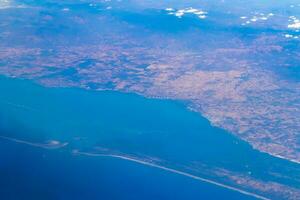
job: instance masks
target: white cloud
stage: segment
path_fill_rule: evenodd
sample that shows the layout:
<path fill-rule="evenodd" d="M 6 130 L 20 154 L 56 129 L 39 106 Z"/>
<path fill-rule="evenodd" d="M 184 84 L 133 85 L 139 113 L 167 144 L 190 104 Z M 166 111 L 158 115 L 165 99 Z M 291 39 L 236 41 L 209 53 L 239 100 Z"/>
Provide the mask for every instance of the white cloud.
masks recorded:
<path fill-rule="evenodd" d="M 193 13 L 198 12 L 198 10 L 193 8 L 188 8 L 190 9 L 186 9 L 185 12 L 188 13 Z"/>
<path fill-rule="evenodd" d="M 190 7 L 190 8 L 181 9 L 177 10 L 173 8 L 166 8 L 165 11 L 167 11 L 169 15 L 173 15 L 179 18 L 181 18 L 186 14 L 191 14 L 195 15 L 200 19 L 205 19 L 207 16 L 207 12 L 202 10 Z"/>
<path fill-rule="evenodd" d="M 0 10 L 6 9 L 17 8 L 29 8 L 23 4 L 17 4 L 12 0 L 0 0 Z"/>
<path fill-rule="evenodd" d="M 295 29 L 300 29 L 300 22 L 295 22 L 297 23 L 290 24 L 289 23 L 288 28 Z"/>
<path fill-rule="evenodd" d="M 9 8 L 11 5 L 11 1 L 9 0 L 0 0 L 0 9 L 2 9 Z"/>
<path fill-rule="evenodd" d="M 164 10 L 169 11 L 174 11 L 174 9 L 172 8 L 167 8 Z"/>
<path fill-rule="evenodd" d="M 299 35 L 285 34 L 284 37 L 290 39 L 299 39 L 300 37 Z"/>
<path fill-rule="evenodd" d="M 293 16 L 289 16 L 289 20 L 288 21 L 292 23 L 288 24 L 288 28 L 293 29 L 300 29 L 300 21 L 297 17 Z"/>
<path fill-rule="evenodd" d="M 244 21 L 243 22 L 242 25 L 245 26 L 245 25 L 261 21 L 266 21 L 270 19 L 270 18 L 274 16 L 274 14 L 272 13 L 265 14 L 265 13 L 254 12 L 252 16 L 241 16 L 240 19 Z"/>

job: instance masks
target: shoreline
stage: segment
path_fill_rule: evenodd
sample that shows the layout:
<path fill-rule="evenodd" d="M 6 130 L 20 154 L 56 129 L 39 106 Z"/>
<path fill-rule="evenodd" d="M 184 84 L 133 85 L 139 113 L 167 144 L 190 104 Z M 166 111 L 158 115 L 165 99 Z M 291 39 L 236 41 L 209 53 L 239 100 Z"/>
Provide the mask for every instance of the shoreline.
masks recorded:
<path fill-rule="evenodd" d="M 135 158 L 130 157 L 128 156 L 124 156 L 116 154 L 100 154 L 94 153 L 82 152 L 77 150 L 73 150 L 72 154 L 79 155 L 95 157 L 107 157 L 124 160 L 151 167 L 159 169 L 170 172 L 175 174 L 184 176 L 196 180 L 214 185 L 220 187 L 237 192 L 249 196 L 259 199 L 264 200 L 272 200 L 268 198 L 254 193 L 250 192 L 237 188 L 227 185 L 208 179 L 204 178 L 185 172 L 181 171 L 171 168 L 159 165 L 149 162 Z"/>
<path fill-rule="evenodd" d="M 206 119 L 211 125 L 211 126 L 225 130 L 226 132 L 242 141 L 246 142 L 247 143 L 254 149 L 262 153 L 265 153 L 276 158 L 277 158 L 294 163 L 295 164 L 299 164 L 300 166 L 300 160 L 298 160 L 286 157 L 287 156 L 277 155 L 270 152 L 264 151 L 260 149 L 254 147 L 249 141 L 242 138 L 226 129 L 223 128 L 215 124 L 206 116 L 200 111 L 196 109 L 189 105 L 185 105 L 185 101 L 183 101 L 179 99 L 173 99 L 172 97 L 154 96 L 150 96 L 146 94 L 138 92 L 130 92 L 126 91 L 123 93 L 128 94 L 135 94 L 143 97 L 148 99 L 167 100 L 168 100 L 176 102 L 181 102 L 184 107 L 189 111 L 197 114 Z M 124 91 L 114 90 L 107 90 L 109 91 L 122 92 Z"/>
<path fill-rule="evenodd" d="M 73 150 L 71 153 L 75 155 L 89 156 L 96 157 L 107 157 L 124 160 L 151 167 L 159 169 L 166 171 L 183 176 L 196 180 L 214 185 L 220 187 L 240 193 L 249 196 L 259 199 L 264 200 L 272 200 L 268 198 L 251 192 L 250 192 L 231 186 L 224 184 L 205 178 L 200 177 L 186 172 L 163 166 L 157 164 L 134 158 L 128 156 L 124 156 L 116 154 L 99 154 L 95 153 L 81 152 L 77 150 Z M 62 148 L 68 145 L 70 143 L 64 142 L 66 143 L 61 143 L 58 141 L 54 141 L 54 140 L 44 144 L 40 143 L 34 143 L 21 140 L 4 136 L 0 136 L 0 139 L 8 140 L 8 141 L 22 144 L 27 145 L 34 147 L 46 149 L 57 149 Z M 52 144 L 54 146 L 51 146 L 51 142 Z"/>
<path fill-rule="evenodd" d="M 192 112 L 196 113 L 208 120 L 211 125 L 215 127 L 220 128 L 224 130 L 228 133 L 242 141 L 244 141 L 249 144 L 252 148 L 262 153 L 265 153 L 276 158 L 277 158 L 294 163 L 300 165 L 300 161 L 296 160 L 297 159 L 292 159 L 284 156 L 271 153 L 260 149 L 255 147 L 249 141 L 242 138 L 231 132 L 226 129 L 222 128 L 219 126 L 214 124 L 209 118 L 204 115 L 199 111 L 189 106 L 186 108 Z"/>
<path fill-rule="evenodd" d="M 54 140 L 47 141 L 49 142 L 47 143 L 35 143 L 22 140 L 17 139 L 4 136 L 0 136 L 1 139 L 4 139 L 9 141 L 23 144 L 31 146 L 36 147 L 47 149 L 55 149 L 62 148 L 68 145 L 70 143 L 66 142 L 62 143 L 58 141 Z"/>
<path fill-rule="evenodd" d="M 131 95 L 136 95 L 142 97 L 146 99 L 167 100 L 168 101 L 178 102 L 182 105 L 189 111 L 197 114 L 206 119 L 210 124 L 210 125 L 220 129 L 224 130 L 229 134 L 244 142 L 248 143 L 253 149 L 266 154 L 275 158 L 278 158 L 296 164 L 300 165 L 300 160 L 298 160 L 286 157 L 286 156 L 274 154 L 270 152 L 262 150 L 258 148 L 254 147 L 254 145 L 249 142 L 249 141 L 242 138 L 226 129 L 223 128 L 217 125 L 206 116 L 200 111 L 196 109 L 189 105 L 185 104 L 185 101 L 179 99 L 175 99 L 171 97 L 159 96 L 158 94 L 157 96 L 153 95 L 148 95 L 142 92 L 132 91 L 126 91 L 115 89 L 105 89 L 93 90 L 82 87 L 71 87 L 67 86 L 66 88 L 76 88 L 81 89 L 85 91 L 90 91 L 102 92 L 100 91 L 114 92 L 126 94 Z M 33 111 L 37 111 L 36 109 L 22 105 L 17 105 L 10 102 L 2 102 L 4 103 L 24 109 L 30 109 Z M 3 75 L 0 76 L 10 79 L 13 79 L 22 80 L 22 79 L 14 77 Z M 33 83 L 43 87 L 47 87 L 51 88 L 53 87 L 49 86 L 39 83 Z M 27 80 L 32 83 L 32 80 L 28 79 L 23 80 Z"/>

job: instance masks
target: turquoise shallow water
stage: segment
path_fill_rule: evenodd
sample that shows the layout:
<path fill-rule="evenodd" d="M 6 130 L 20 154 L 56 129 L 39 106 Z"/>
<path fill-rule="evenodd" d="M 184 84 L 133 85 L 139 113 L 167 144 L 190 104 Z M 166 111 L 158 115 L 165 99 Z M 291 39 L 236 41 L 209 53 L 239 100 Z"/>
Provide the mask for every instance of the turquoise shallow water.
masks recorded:
<path fill-rule="evenodd" d="M 219 199 L 225 195 L 229 199 L 247 199 L 247 196 L 206 183 L 197 181 L 162 170 L 128 161 L 105 157 L 93 157 L 74 154 L 74 151 L 93 153 L 111 153 L 131 156 L 183 171 L 192 168 L 199 172 L 194 175 L 203 175 L 202 171 L 217 168 L 225 169 L 238 173 L 251 173 L 253 177 L 267 181 L 273 180 L 293 186 L 299 184 L 288 176 L 295 176 L 298 166 L 287 161 L 277 159 L 252 149 L 248 144 L 238 139 L 221 129 L 211 126 L 209 122 L 198 114 L 187 110 L 183 104 L 166 100 L 147 99 L 133 94 L 124 94 L 116 92 L 99 92 L 70 88 L 46 88 L 24 80 L 19 80 L 1 77 L 0 82 L 1 97 L 0 104 L 0 135 L 18 140 L 1 140 L 1 177 L 2 191 L 6 191 L 6 195 L 12 195 L 14 190 L 21 191 L 13 195 L 27 195 L 31 199 L 40 199 L 42 195 L 46 195 L 45 199 L 80 199 L 85 198 L 118 199 L 184 199 L 197 199 L 201 197 L 205 199 Z M 287 178 L 270 176 L 270 172 L 285 174 Z M 38 147 L 54 147 L 49 149 L 43 149 Z M 62 144 L 68 144 L 61 148 Z"/>

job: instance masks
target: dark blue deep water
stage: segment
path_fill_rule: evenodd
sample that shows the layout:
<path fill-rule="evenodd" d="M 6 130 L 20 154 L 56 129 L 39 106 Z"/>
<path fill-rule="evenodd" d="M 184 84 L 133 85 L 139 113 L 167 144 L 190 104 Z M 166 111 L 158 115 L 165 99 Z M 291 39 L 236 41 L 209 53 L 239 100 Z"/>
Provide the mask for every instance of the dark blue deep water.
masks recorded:
<path fill-rule="evenodd" d="M 252 199 L 245 195 L 163 170 L 124 160 L 108 157 L 95 157 L 74 154 L 74 150 L 85 152 L 96 152 L 100 149 L 106 149 L 106 152 L 116 152 L 123 155 L 130 155 L 141 159 L 149 157 L 159 159 L 159 164 L 183 171 L 194 163 L 201 163 L 197 169 L 202 177 L 201 166 L 208 170 L 215 167 L 227 169 L 239 173 L 251 172 L 253 176 L 262 180 L 273 180 L 268 171 L 291 173 L 289 162 L 280 160 L 254 150 L 246 143 L 234 137 L 230 134 L 218 128 L 212 126 L 207 120 L 196 113 L 188 111 L 183 104 L 166 100 L 147 99 L 136 95 L 113 92 L 106 92 L 88 91 L 72 88 L 48 88 L 40 86 L 29 81 L 0 77 L 0 135 L 18 140 L 0 139 L 0 188 L 1 198 L 8 199 L 120 199 L 128 200 L 143 199 Z M 46 149 L 33 144 L 45 144 L 49 141 L 56 141 L 69 144 L 61 148 Z"/>
<path fill-rule="evenodd" d="M 0 150 L 0 170 L 1 199 L 27 199 L 60 200 L 70 199 L 74 200 L 85 199 L 103 199 L 107 200 L 111 199 L 138 200 L 143 199 L 147 200 L 162 199 L 222 199 L 225 197 L 228 199 L 252 199 L 252 198 L 211 185 L 178 175 L 126 161 L 108 158 L 78 157 L 65 152 L 50 151 L 1 141 Z"/>

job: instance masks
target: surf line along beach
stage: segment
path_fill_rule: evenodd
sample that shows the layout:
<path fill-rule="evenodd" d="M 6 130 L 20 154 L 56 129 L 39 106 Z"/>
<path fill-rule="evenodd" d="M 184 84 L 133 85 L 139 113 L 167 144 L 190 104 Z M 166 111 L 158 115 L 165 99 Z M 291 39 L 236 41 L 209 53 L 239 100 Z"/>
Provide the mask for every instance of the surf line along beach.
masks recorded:
<path fill-rule="evenodd" d="M 96 153 L 82 152 L 78 150 L 74 150 L 71 152 L 75 155 L 87 156 L 98 157 L 107 157 L 124 160 L 151 167 L 152 167 L 170 172 L 176 174 L 191 178 L 200 181 L 215 185 L 223 188 L 238 192 L 242 194 L 257 198 L 257 199 L 266 200 L 270 200 L 270 199 L 260 195 L 250 192 L 237 188 L 227 185 L 208 179 L 204 178 L 194 175 L 181 171 L 149 162 L 137 158 L 129 157 L 131 156 L 112 154 L 100 154 Z M 57 145 L 42 144 L 38 143 L 34 143 L 21 140 L 3 136 L 0 136 L 0 139 L 9 140 L 7 141 L 19 143 L 25 145 L 27 145 L 38 148 L 51 149 L 55 149 L 64 147 L 68 145 L 68 143 L 64 143 L 56 144 L 58 142 L 51 142 L 49 143 L 54 143 Z"/>
<path fill-rule="evenodd" d="M 167 167 L 166 167 L 149 162 L 127 156 L 114 154 L 100 154 L 94 153 L 82 152 L 77 150 L 73 150 L 72 153 L 76 155 L 80 155 L 98 157 L 108 157 L 125 160 L 152 167 L 164 170 L 173 173 L 191 178 L 200 181 L 208 183 L 224 188 L 238 192 L 242 194 L 254 197 L 258 199 L 265 200 L 270 200 L 270 199 L 260 195 L 250 192 L 243 190 L 227 185 L 208 179 L 197 176 L 181 171 Z"/>

